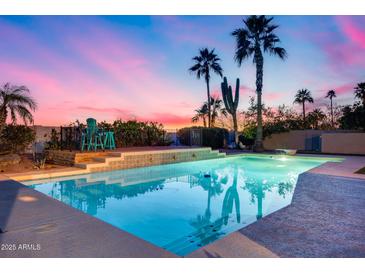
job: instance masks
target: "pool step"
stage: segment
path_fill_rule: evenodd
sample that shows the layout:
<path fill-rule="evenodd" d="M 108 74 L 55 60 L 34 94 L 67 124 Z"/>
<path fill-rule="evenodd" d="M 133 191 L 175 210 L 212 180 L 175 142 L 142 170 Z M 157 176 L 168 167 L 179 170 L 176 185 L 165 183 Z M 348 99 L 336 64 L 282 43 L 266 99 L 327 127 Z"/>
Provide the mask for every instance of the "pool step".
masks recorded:
<path fill-rule="evenodd" d="M 78 163 L 74 166 L 93 172 L 98 172 L 122 169 L 126 169 L 139 167 L 143 167 L 166 164 L 183 162 L 192 161 L 213 159 L 226 157 L 226 154 L 210 148 L 193 148 L 189 149 L 173 149 L 150 151 L 122 152 L 112 152 L 108 153 L 108 156 L 102 157 L 95 157 L 91 160 L 93 161 Z"/>

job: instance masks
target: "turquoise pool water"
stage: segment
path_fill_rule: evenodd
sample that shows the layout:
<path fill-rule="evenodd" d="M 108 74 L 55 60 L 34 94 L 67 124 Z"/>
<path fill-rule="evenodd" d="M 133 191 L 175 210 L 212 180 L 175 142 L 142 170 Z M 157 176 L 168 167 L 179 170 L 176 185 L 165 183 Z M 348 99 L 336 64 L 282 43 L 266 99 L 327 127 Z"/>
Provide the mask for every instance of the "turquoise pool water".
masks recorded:
<path fill-rule="evenodd" d="M 30 187 L 73 207 L 179 255 L 185 255 L 228 234 L 252 223 L 261 218 L 290 204 L 297 179 L 299 174 L 321 164 L 328 160 L 317 158 L 307 158 L 275 156 L 271 157 L 251 156 L 240 156 L 213 160 L 200 161 L 100 173 L 95 173 L 81 176 L 57 178 L 45 181 L 34 181 Z"/>

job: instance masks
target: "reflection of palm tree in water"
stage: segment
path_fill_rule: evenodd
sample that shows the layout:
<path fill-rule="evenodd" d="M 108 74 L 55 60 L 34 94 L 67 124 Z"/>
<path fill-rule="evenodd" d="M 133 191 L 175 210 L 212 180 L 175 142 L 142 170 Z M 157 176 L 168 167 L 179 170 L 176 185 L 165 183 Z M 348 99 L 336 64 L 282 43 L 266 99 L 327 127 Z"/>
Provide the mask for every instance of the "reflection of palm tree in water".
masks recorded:
<path fill-rule="evenodd" d="M 193 180 L 196 184 L 202 187 L 208 193 L 207 202 L 207 206 L 204 215 L 198 215 L 195 220 L 191 221 L 190 224 L 198 230 L 196 232 L 199 238 L 200 237 L 203 244 L 205 244 L 217 238 L 215 233 L 210 237 L 206 238 L 206 235 L 211 235 L 213 230 L 220 230 L 216 223 L 211 221 L 211 198 L 219 195 L 223 192 L 222 183 L 225 184 L 225 180 L 218 180 L 217 174 L 213 173 L 210 177 L 206 178 L 202 175 L 198 175 L 198 180 Z"/>
<path fill-rule="evenodd" d="M 221 213 L 222 219 L 224 224 L 227 225 L 229 217 L 229 216 L 233 211 L 233 204 L 235 205 L 236 211 L 236 217 L 237 223 L 240 223 L 241 219 L 240 218 L 240 204 L 239 195 L 237 189 L 238 169 L 236 165 L 234 168 L 234 173 L 233 182 L 231 186 L 227 189 L 224 199 L 222 209 L 222 215 Z"/>
<path fill-rule="evenodd" d="M 208 193 L 207 208 L 204 215 L 198 215 L 196 219 L 190 223 L 197 229 L 196 234 L 201 240 L 203 244 L 211 242 L 219 238 L 219 232 L 222 228 L 223 225 L 227 225 L 230 214 L 232 214 L 234 205 L 236 209 L 236 217 L 237 223 L 240 223 L 240 204 L 239 195 L 237 190 L 238 172 L 238 167 L 234 166 L 233 176 L 233 180 L 232 184 L 226 191 L 222 207 L 221 217 L 214 221 L 211 221 L 211 197 L 218 195 L 220 195 L 223 191 L 221 184 L 226 184 L 228 180 L 228 176 L 226 176 L 219 181 L 217 181 L 217 176 L 212 176 L 213 180 L 209 178 L 205 178 L 199 181 L 199 183 Z"/>
<path fill-rule="evenodd" d="M 263 217 L 263 201 L 265 198 L 265 192 L 271 192 L 272 188 L 277 187 L 277 191 L 279 195 L 285 198 L 285 195 L 293 190 L 294 182 L 291 180 L 287 181 L 283 181 L 275 180 L 269 183 L 266 179 L 260 180 L 254 179 L 250 181 L 246 181 L 244 186 L 242 188 L 250 192 L 251 196 L 251 202 L 254 203 L 257 199 L 257 212 L 256 219 L 258 220 Z"/>

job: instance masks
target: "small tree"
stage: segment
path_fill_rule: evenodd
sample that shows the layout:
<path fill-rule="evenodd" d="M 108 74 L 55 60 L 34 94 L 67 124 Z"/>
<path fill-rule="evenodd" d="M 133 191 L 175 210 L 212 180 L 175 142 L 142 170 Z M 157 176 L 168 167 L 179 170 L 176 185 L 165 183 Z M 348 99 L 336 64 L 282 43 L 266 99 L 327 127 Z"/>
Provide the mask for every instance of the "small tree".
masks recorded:
<path fill-rule="evenodd" d="M 315 102 L 311 95 L 311 92 L 307 89 L 300 89 L 302 90 L 298 90 L 295 96 L 295 98 L 294 103 L 301 104 L 303 109 L 303 121 L 307 120 L 306 119 L 305 112 L 305 104 L 306 102 L 311 103 Z"/>

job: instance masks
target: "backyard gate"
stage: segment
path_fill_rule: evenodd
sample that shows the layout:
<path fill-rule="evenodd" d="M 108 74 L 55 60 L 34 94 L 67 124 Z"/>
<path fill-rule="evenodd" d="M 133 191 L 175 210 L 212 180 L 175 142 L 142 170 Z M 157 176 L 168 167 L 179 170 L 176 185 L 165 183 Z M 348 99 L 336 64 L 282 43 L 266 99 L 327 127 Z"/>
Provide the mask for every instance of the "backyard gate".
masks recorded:
<path fill-rule="evenodd" d="M 193 146 L 202 146 L 202 129 L 197 128 L 193 128 L 191 129 L 190 130 L 190 145 Z"/>
<path fill-rule="evenodd" d="M 72 150 L 80 150 L 81 148 L 81 140 L 82 128 L 80 127 L 61 127 L 60 132 L 60 144 L 61 150 L 65 149 Z"/>
<path fill-rule="evenodd" d="M 319 135 L 315 136 L 312 136 L 308 138 L 305 139 L 305 149 L 306 151 L 310 151 L 321 152 L 321 136 Z"/>

